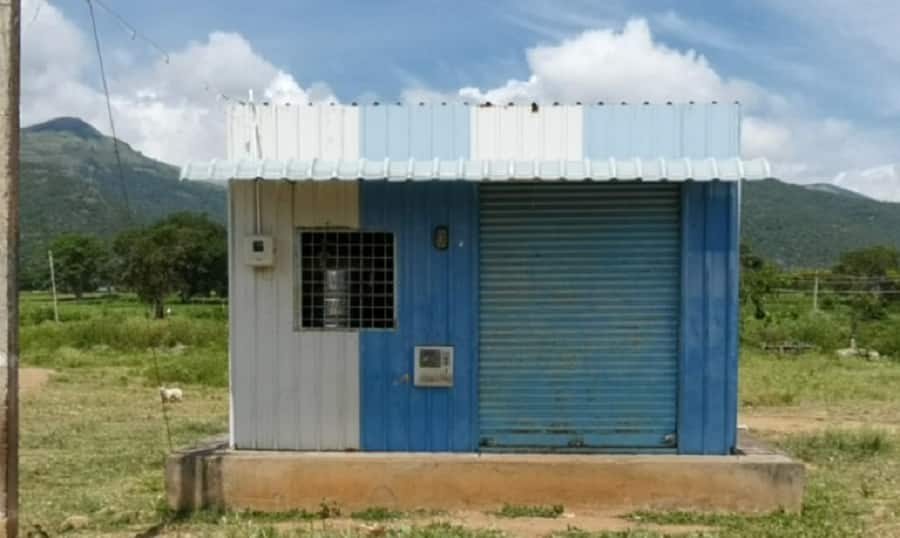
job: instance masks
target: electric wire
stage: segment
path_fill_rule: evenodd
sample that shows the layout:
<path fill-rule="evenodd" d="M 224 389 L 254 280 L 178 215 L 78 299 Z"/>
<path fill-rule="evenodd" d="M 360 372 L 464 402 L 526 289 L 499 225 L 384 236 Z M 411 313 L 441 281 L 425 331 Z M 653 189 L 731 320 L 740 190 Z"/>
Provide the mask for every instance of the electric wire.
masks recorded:
<path fill-rule="evenodd" d="M 130 202 L 125 181 L 124 172 L 121 156 L 118 145 L 118 141 L 112 109 L 109 89 L 105 69 L 102 52 L 93 5 L 94 0 L 85 0 L 88 6 L 99 65 L 108 116 L 113 142 L 113 148 L 118 171 L 120 187 L 126 215 L 126 222 L 130 224 L 132 218 Z"/>
<path fill-rule="evenodd" d="M 122 16 L 110 7 L 102 0 L 87 0 L 92 1 L 102 8 L 115 18 L 120 25 L 131 34 L 131 39 L 140 38 L 161 54 L 166 64 L 169 64 L 169 55 L 164 49 L 148 36 L 140 32 Z"/>
<path fill-rule="evenodd" d="M 131 223 L 132 215 L 121 157 L 118 145 L 118 138 L 116 133 L 109 89 L 105 69 L 102 52 L 93 4 L 95 2 L 109 11 L 123 24 L 131 28 L 123 19 L 98 0 L 86 0 L 88 7 L 100 70 L 109 122 L 113 140 L 113 146 L 117 167 L 119 181 L 126 213 L 126 223 Z M 156 383 L 158 388 L 162 415 L 165 427 L 168 452 L 171 452 L 173 448 L 170 422 L 164 395 L 161 390 L 163 386 L 159 366 L 158 353 L 154 347 L 152 354 Z"/>

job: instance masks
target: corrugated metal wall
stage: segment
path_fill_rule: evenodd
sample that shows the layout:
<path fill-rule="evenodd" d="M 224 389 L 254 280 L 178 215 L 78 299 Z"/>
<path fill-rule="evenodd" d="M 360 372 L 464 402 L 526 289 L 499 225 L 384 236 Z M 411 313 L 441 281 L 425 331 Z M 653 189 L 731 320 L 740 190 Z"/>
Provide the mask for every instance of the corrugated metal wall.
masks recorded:
<path fill-rule="evenodd" d="M 354 183 L 290 183 L 260 182 L 261 233 L 274 236 L 276 263 L 272 269 L 255 269 L 243 263 L 241 245 L 244 237 L 255 233 L 254 182 L 230 182 L 230 352 L 232 404 L 232 442 L 236 448 L 265 449 L 343 450 L 359 448 L 359 340 L 356 332 L 294 331 L 295 298 L 294 261 L 295 228 L 331 226 L 358 228 L 359 223 L 358 185 Z"/>
<path fill-rule="evenodd" d="M 227 153 L 229 159 L 248 158 L 291 159 L 356 159 L 360 154 L 359 108 L 334 105 L 309 105 L 304 103 L 289 105 L 229 105 L 226 125 Z"/>
<path fill-rule="evenodd" d="M 470 138 L 470 112 L 468 107 L 458 104 L 427 104 L 406 106 L 386 104 L 361 106 L 361 155 L 365 158 L 375 160 L 388 159 L 452 159 L 467 158 L 469 154 Z"/>
<path fill-rule="evenodd" d="M 526 450 L 606 450 L 675 449 L 680 287 L 680 193 L 678 185 L 654 184 L 512 184 L 481 187 L 480 380 L 479 398 L 481 442 L 485 449 Z"/>
<path fill-rule="evenodd" d="M 687 454 L 726 454 L 732 452 L 736 441 L 738 349 L 739 230 L 737 216 L 739 211 L 737 185 L 733 183 L 688 183 L 683 185 L 683 233 L 682 282 L 681 347 L 679 417 L 679 452 Z"/>
<path fill-rule="evenodd" d="M 459 182 L 429 183 L 364 182 L 362 186 L 362 229 L 393 232 L 395 239 L 398 325 L 395 330 L 373 330 L 360 332 L 362 372 L 362 445 L 365 450 L 388 451 L 472 451 L 476 448 L 477 426 L 476 413 L 478 228 L 477 185 Z M 454 380 L 451 388 L 413 387 L 413 350 L 416 345 L 454 346 Z M 437 225 L 449 226 L 450 247 L 442 251 L 433 247 L 432 232 Z"/>
<path fill-rule="evenodd" d="M 740 106 L 736 104 L 705 104 L 671 105 L 649 104 L 645 105 L 590 105 L 584 107 L 584 157 L 593 159 L 616 158 L 680 158 L 735 157 L 740 155 Z"/>
<path fill-rule="evenodd" d="M 524 160 L 581 160 L 583 156 L 583 118 L 582 107 L 570 105 L 542 106 L 535 111 L 529 106 L 508 106 L 472 107 L 471 134 L 471 158 L 485 160 L 519 159 Z"/>

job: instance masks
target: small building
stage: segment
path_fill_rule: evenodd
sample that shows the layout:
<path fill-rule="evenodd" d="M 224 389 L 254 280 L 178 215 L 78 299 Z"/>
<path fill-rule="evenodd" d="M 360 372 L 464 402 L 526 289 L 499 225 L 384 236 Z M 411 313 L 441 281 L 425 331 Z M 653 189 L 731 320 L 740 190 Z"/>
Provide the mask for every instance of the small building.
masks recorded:
<path fill-rule="evenodd" d="M 231 447 L 235 449 L 298 451 L 651 453 L 726 455 L 736 449 L 740 180 L 770 176 L 765 160 L 741 160 L 739 104 L 633 105 L 468 105 L 464 104 L 274 105 L 249 103 L 228 107 L 226 160 L 187 164 L 183 178 L 229 183 Z"/>

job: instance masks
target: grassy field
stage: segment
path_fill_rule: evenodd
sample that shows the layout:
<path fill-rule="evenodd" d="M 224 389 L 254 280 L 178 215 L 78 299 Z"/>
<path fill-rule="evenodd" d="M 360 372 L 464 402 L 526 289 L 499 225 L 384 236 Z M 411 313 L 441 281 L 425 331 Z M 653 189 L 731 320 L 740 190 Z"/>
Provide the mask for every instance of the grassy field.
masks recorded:
<path fill-rule="evenodd" d="M 890 360 L 835 359 L 830 352 L 776 358 L 747 346 L 742 355 L 741 378 L 742 424 L 808 464 L 809 482 L 803 513 L 751 516 L 644 513 L 568 519 L 564 507 L 508 507 L 492 514 L 400 513 L 378 507 L 342 516 L 339 507 L 326 503 L 317 511 L 271 515 L 202 513 L 182 518 L 164 507 L 162 465 L 169 444 L 157 391 L 157 367 L 163 384 L 182 387 L 185 402 L 167 406 L 172 446 L 183 446 L 227 431 L 227 314 L 223 304 L 173 304 L 169 320 L 148 320 L 146 309 L 128 298 L 103 296 L 61 303 L 62 324 L 53 323 L 50 299 L 41 293 L 22 295 L 22 350 L 24 391 L 21 416 L 21 517 L 24 536 L 39 536 L 38 527 L 51 536 L 223 536 L 227 537 L 340 536 L 476 537 L 521 535 L 654 537 L 668 535 L 740 537 L 807 537 L 900 536 L 900 361 Z M 52 371 L 42 386 L 38 368 Z"/>

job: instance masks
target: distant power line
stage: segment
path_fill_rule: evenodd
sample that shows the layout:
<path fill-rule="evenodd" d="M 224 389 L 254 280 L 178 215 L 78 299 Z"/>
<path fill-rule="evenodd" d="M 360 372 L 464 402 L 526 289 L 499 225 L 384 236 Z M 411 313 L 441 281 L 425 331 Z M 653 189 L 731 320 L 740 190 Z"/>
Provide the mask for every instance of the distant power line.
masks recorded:
<path fill-rule="evenodd" d="M 99 65 L 111 132 L 113 139 L 113 146 L 119 177 L 119 181 L 126 213 L 126 221 L 130 222 L 132 217 L 130 203 L 126 185 L 121 157 L 118 145 L 118 141 L 111 104 L 111 100 L 103 59 L 102 50 L 99 38 L 93 6 L 93 0 L 86 0 L 88 6 Z"/>
<path fill-rule="evenodd" d="M 86 0 L 89 4 L 93 3 L 102 8 L 115 18 L 118 23 L 130 34 L 132 40 L 139 38 L 148 44 L 163 56 L 164 61 L 167 65 L 169 62 L 169 54 L 151 38 L 141 32 L 135 27 L 127 21 L 124 17 L 107 5 L 101 0 Z"/>

